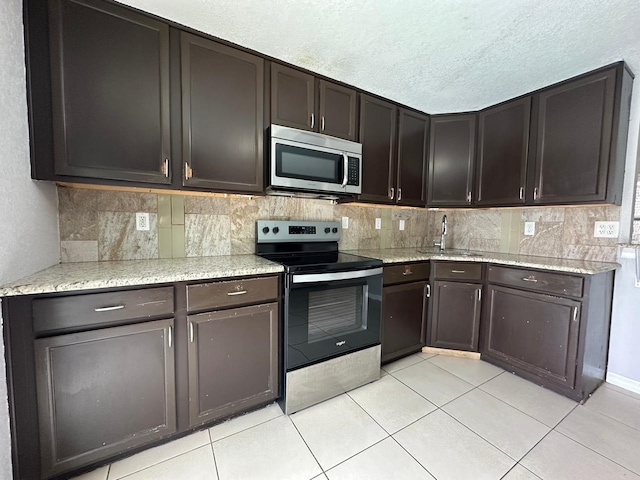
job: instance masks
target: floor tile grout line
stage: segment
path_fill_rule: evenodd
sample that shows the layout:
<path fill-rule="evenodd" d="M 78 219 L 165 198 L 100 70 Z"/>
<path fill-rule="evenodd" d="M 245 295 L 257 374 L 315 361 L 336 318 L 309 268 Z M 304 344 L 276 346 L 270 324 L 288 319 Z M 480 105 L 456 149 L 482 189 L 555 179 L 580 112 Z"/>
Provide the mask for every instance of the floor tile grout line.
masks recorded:
<path fill-rule="evenodd" d="M 291 422 L 299 436 L 316 462 L 321 471 L 321 473 L 325 473 L 325 471 L 323 467 L 320 463 L 313 451 L 302 434 L 293 420 L 289 415 L 286 415 L 286 416 L 290 422 Z M 316 477 L 321 474 L 319 474 L 312 477 L 312 479 Z"/>
<path fill-rule="evenodd" d="M 210 427 L 208 427 L 211 443 L 214 443 L 223 439 L 228 438 L 251 429 L 260 425 L 267 423 L 286 414 L 281 413 L 274 417 L 255 424 L 243 429 L 233 433 L 226 435 L 215 440 L 212 439 L 211 434 L 211 429 L 216 427 L 216 426 L 224 424 L 226 421 Z M 237 418 L 242 418 L 242 416 L 236 417 L 229 420 L 228 421 L 232 421 Z M 247 415 L 256 412 L 261 410 L 256 410 L 247 414 Z M 269 404 L 271 405 L 275 405 L 280 408 L 277 403 Z"/>
<path fill-rule="evenodd" d="M 585 404 L 582 405 L 583 407 L 588 409 L 593 412 L 599 414 L 627 427 L 637 431 L 640 432 L 640 428 L 628 424 L 603 412 L 589 407 Z"/>
<path fill-rule="evenodd" d="M 612 391 L 633 399 L 639 402 L 640 402 L 640 397 L 637 396 L 640 395 L 640 394 L 633 391 L 605 381 L 601 385 L 605 388 Z M 611 387 L 606 384 L 612 385 L 620 389 L 621 389 L 625 391 L 621 391 L 617 389 Z"/>
<path fill-rule="evenodd" d="M 554 429 L 553 431 L 574 442 L 580 445 L 589 450 L 597 455 L 606 459 L 626 470 L 636 475 L 640 476 L 640 471 L 637 472 L 623 465 L 617 461 L 599 452 L 577 440 L 562 432 Z"/>
<path fill-rule="evenodd" d="M 524 469 L 536 478 L 536 479 L 543 480 L 542 477 L 541 477 L 536 474 L 519 462 L 517 462 L 512 468 L 501 477 L 501 480 L 505 479 L 508 474 L 512 471 L 518 466 L 519 466 Z"/>
<path fill-rule="evenodd" d="M 430 475 L 435 479 L 437 480 L 435 475 L 429 471 L 429 469 L 425 466 L 408 451 L 393 435 L 391 437 L 393 441 L 394 441 L 419 465 Z"/>
<path fill-rule="evenodd" d="M 214 463 L 215 470 L 216 472 L 216 476 L 218 480 L 222 480 L 218 468 L 216 459 L 215 450 L 212 442 L 211 444 L 210 442 L 210 447 L 212 452 Z"/>
<path fill-rule="evenodd" d="M 391 434 L 387 436 L 378 441 L 362 450 L 341 461 L 335 465 L 334 465 L 326 470 L 323 469 L 323 473 L 326 475 L 329 472 L 340 465 L 352 459 L 370 449 L 387 439 L 392 438 Z"/>
<path fill-rule="evenodd" d="M 501 367 L 495 367 L 500 369 L 503 370 L 503 371 L 477 385 L 475 385 L 461 377 L 437 364 L 430 362 L 430 364 L 448 373 L 469 384 L 472 385 L 477 388 L 478 387 L 490 381 L 506 372 L 506 370 L 500 368 Z M 431 359 L 427 359 L 428 362 Z M 481 361 L 483 360 L 479 360 L 477 361 Z M 487 363 L 489 362 L 484 362 Z"/>
<path fill-rule="evenodd" d="M 387 371 L 384 367 L 384 366 L 381 365 L 381 369 L 385 371 L 388 375 L 393 375 L 393 374 L 403 370 L 412 366 L 423 362 L 429 360 L 427 359 L 422 358 L 419 361 L 406 366 L 392 372 Z M 403 358 L 396 360 L 387 364 L 384 365 L 387 366 L 401 360 Z M 405 358 L 409 358 L 414 355 L 412 355 L 408 357 L 402 357 Z M 413 354 L 416 355 L 418 354 Z"/>

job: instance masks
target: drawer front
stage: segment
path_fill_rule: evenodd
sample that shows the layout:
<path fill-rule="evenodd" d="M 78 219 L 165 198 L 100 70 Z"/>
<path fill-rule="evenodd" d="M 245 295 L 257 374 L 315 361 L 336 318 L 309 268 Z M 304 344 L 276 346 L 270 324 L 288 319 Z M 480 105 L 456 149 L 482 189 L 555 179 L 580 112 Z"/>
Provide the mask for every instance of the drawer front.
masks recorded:
<path fill-rule="evenodd" d="M 228 306 L 239 305 L 275 300 L 278 298 L 278 277 L 274 276 L 270 277 L 228 281 L 191 285 L 187 286 L 187 307 L 188 311 L 217 309 Z"/>
<path fill-rule="evenodd" d="M 106 325 L 123 321 L 171 315 L 174 311 L 174 296 L 173 287 L 154 288 L 69 296 L 52 298 L 42 298 L 33 300 L 33 311 L 34 331 L 38 333 L 96 325 Z"/>
<path fill-rule="evenodd" d="M 461 262 L 434 262 L 434 272 L 436 280 L 437 279 L 468 280 L 482 280 L 482 269 L 483 265 L 481 263 Z"/>
<path fill-rule="evenodd" d="M 556 273 L 527 270 L 495 266 L 490 266 L 488 272 L 488 281 L 492 283 L 499 283 L 511 286 L 525 288 L 547 293 L 551 293 L 565 296 L 582 297 L 583 293 L 583 285 L 584 279 L 580 277 Z"/>
<path fill-rule="evenodd" d="M 427 261 L 422 263 L 408 264 L 404 264 L 389 266 L 385 266 L 383 270 L 383 281 L 384 285 L 403 283 L 428 280 L 430 271 L 430 265 Z"/>

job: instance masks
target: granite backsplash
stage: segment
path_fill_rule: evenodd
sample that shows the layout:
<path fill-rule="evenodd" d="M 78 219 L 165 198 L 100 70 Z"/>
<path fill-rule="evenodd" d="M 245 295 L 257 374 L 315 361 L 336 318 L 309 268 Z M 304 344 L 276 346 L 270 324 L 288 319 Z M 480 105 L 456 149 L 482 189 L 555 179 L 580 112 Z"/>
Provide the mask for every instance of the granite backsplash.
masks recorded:
<path fill-rule="evenodd" d="M 191 257 L 253 253 L 255 248 L 255 220 L 260 219 L 340 220 L 349 217 L 349 228 L 344 230 L 340 246 L 342 250 L 381 248 L 430 247 L 439 236 L 442 214 L 448 215 L 449 227 L 447 241 L 449 248 L 466 249 L 590 260 L 617 261 L 617 239 L 593 238 L 594 222 L 598 220 L 619 220 L 620 206 L 481 209 L 468 210 L 450 209 L 433 210 L 354 204 L 334 204 L 330 201 L 273 196 L 261 197 L 210 195 L 183 195 L 74 188 L 58 186 L 61 251 L 61 262 L 69 262 Z M 149 212 L 150 227 L 148 231 L 136 231 L 135 212 Z M 523 236 L 524 221 L 536 221 L 535 236 Z M 375 218 L 382 218 L 382 229 L 375 229 Z M 399 230 L 400 220 L 405 220 L 405 230 Z"/>

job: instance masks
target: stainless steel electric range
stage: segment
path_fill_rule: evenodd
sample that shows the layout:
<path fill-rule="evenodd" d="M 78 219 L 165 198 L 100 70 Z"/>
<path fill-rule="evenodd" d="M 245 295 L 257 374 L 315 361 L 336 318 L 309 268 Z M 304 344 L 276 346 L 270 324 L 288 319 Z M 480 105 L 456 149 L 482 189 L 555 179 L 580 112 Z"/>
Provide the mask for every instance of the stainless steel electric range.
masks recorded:
<path fill-rule="evenodd" d="M 284 319 L 284 363 L 285 367 L 284 390 L 281 405 L 285 413 L 289 414 L 375 380 L 379 378 L 382 286 L 382 261 L 365 257 L 343 253 L 338 250 L 341 228 L 338 222 L 261 220 L 257 222 L 256 254 L 285 266 L 285 283 L 283 303 Z"/>

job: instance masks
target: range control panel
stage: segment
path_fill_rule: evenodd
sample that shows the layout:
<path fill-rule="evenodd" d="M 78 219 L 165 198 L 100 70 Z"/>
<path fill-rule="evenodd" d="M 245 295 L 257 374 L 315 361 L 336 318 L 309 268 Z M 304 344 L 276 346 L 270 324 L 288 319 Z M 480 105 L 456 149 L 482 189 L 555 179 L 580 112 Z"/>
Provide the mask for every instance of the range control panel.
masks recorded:
<path fill-rule="evenodd" d="M 325 221 L 304 221 L 264 220 L 258 220 L 256 223 L 256 237 L 258 243 L 275 242 L 290 242 L 339 241 L 341 236 L 341 228 L 339 222 Z"/>

